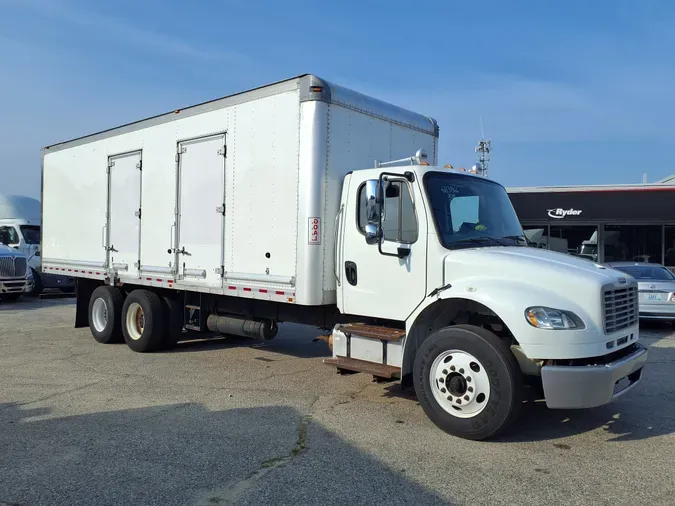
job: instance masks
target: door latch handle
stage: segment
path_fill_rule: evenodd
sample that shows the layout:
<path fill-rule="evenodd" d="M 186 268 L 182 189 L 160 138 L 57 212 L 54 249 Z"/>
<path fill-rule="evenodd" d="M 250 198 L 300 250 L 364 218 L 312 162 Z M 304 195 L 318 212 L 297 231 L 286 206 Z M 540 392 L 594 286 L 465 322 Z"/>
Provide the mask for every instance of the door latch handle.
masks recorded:
<path fill-rule="evenodd" d="M 352 286 L 356 286 L 358 280 L 357 277 L 357 267 L 355 262 L 347 261 L 345 264 L 345 278 L 347 279 L 348 283 L 352 285 Z"/>
<path fill-rule="evenodd" d="M 114 252 L 120 252 L 117 249 L 116 250 L 112 244 L 110 247 L 106 248 L 107 251 Z"/>

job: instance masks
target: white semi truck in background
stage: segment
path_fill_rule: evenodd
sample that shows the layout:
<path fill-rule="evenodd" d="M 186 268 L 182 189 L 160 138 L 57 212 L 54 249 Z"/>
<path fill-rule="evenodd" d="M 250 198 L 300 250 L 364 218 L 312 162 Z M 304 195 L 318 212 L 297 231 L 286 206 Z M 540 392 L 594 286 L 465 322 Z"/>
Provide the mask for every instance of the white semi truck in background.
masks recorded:
<path fill-rule="evenodd" d="M 40 235 L 41 204 L 38 200 L 27 196 L 15 195 L 0 195 L 0 243 L 8 246 L 23 253 L 27 257 L 29 271 L 32 281 L 32 287 L 30 294 L 34 296 L 40 295 L 44 288 L 57 288 L 66 292 L 74 292 L 75 280 L 70 276 L 42 273 L 41 268 Z"/>
<path fill-rule="evenodd" d="M 77 277 L 76 327 L 88 326 L 100 344 L 123 340 L 137 353 L 172 347 L 190 332 L 206 331 L 265 339 L 274 338 L 281 322 L 295 322 L 325 329 L 333 355 L 324 361 L 342 371 L 359 371 L 413 385 L 425 413 L 445 432 L 468 439 L 485 439 L 502 432 L 519 416 L 525 384 L 537 385 L 550 408 L 589 408 L 605 404 L 634 387 L 641 379 L 648 351 L 638 343 L 638 300 L 636 283 L 619 272 L 580 258 L 529 247 L 504 187 L 484 178 L 437 167 L 438 126 L 433 119 L 371 98 L 310 75 L 302 76 L 43 148 L 42 270 Z"/>

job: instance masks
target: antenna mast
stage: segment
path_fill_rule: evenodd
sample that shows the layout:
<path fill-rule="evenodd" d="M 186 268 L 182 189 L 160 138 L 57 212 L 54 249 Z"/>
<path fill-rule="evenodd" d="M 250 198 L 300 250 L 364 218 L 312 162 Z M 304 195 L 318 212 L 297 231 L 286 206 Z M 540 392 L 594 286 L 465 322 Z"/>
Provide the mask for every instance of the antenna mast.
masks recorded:
<path fill-rule="evenodd" d="M 482 117 L 480 117 L 481 136 L 475 148 L 475 152 L 478 153 L 478 162 L 473 168 L 476 174 L 487 177 L 488 173 L 488 165 L 490 161 L 491 145 L 491 139 L 485 139 L 483 130 Z"/>

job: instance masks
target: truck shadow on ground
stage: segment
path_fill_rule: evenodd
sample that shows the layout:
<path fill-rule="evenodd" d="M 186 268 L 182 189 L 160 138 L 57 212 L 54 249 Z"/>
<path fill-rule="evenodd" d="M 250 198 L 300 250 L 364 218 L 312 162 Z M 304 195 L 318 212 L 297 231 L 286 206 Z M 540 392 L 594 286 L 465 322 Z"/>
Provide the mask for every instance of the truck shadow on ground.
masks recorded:
<path fill-rule="evenodd" d="M 249 347 L 298 358 L 310 358 L 331 357 L 331 351 L 325 342 L 317 339 L 321 331 L 313 327 L 294 324 L 282 324 L 277 337 L 269 341 L 232 336 L 223 337 L 211 332 L 206 340 L 204 333 L 186 334 L 186 339 L 182 341 L 173 349 L 165 353 L 203 352 L 210 350 L 243 347 Z"/>
<path fill-rule="evenodd" d="M 442 504 L 444 500 L 407 478 L 403 470 L 390 468 L 351 445 L 291 407 L 240 408 L 214 412 L 197 403 L 166 405 L 54 418 L 49 418 L 51 410 L 46 408 L 31 409 L 13 404 L 0 404 L 0 504 L 177 504 L 356 504 L 393 503 Z"/>
<path fill-rule="evenodd" d="M 675 348 L 661 348 L 652 346 L 642 382 L 629 392 L 607 405 L 587 410 L 551 410 L 529 390 L 520 415 L 511 434 L 492 440 L 496 442 L 532 442 L 562 439 L 577 435 L 600 430 L 605 433 L 607 442 L 632 441 L 646 439 L 675 433 L 675 385 L 673 371 L 675 364 Z M 404 398 L 417 403 L 417 398 L 412 388 L 403 389 L 397 382 L 386 386 L 384 396 Z M 561 449 L 570 449 L 568 444 L 555 445 Z"/>
<path fill-rule="evenodd" d="M 71 296 L 67 297 L 49 298 L 44 299 L 25 296 L 15 301 L 4 301 L 0 300 L 0 312 L 9 312 L 13 311 L 18 312 L 41 309 L 58 306 L 65 306 L 72 305 L 74 311 L 75 305 L 75 298 Z"/>

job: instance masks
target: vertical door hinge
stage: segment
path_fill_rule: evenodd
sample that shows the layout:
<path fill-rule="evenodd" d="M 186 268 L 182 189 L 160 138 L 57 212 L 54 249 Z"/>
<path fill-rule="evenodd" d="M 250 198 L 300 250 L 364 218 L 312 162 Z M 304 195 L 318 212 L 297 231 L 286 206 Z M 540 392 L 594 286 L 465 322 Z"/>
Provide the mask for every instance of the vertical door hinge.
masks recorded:
<path fill-rule="evenodd" d="M 110 169 L 115 165 L 115 162 L 111 160 L 110 160 L 107 165 L 106 169 L 106 173 L 110 173 Z"/>
<path fill-rule="evenodd" d="M 136 167 L 137 169 L 142 170 L 142 161 L 138 161 L 140 162 L 137 162 Z"/>
<path fill-rule="evenodd" d="M 140 208 L 134 213 L 136 217 L 141 218 L 141 210 Z"/>
<path fill-rule="evenodd" d="M 227 155 L 227 146 L 224 146 L 224 147 L 218 150 L 217 153 L 220 156 L 226 157 Z"/>
<path fill-rule="evenodd" d="M 222 215 L 225 215 L 225 211 L 226 207 L 224 203 L 223 204 L 223 205 L 216 208 L 216 212 Z"/>
<path fill-rule="evenodd" d="M 214 272 L 222 277 L 224 273 L 224 266 L 220 266 L 222 267 L 216 268 L 215 267 Z"/>
<path fill-rule="evenodd" d="M 135 267 L 133 268 L 140 269 L 140 261 L 135 261 L 137 262 L 134 262 L 133 266 Z"/>

